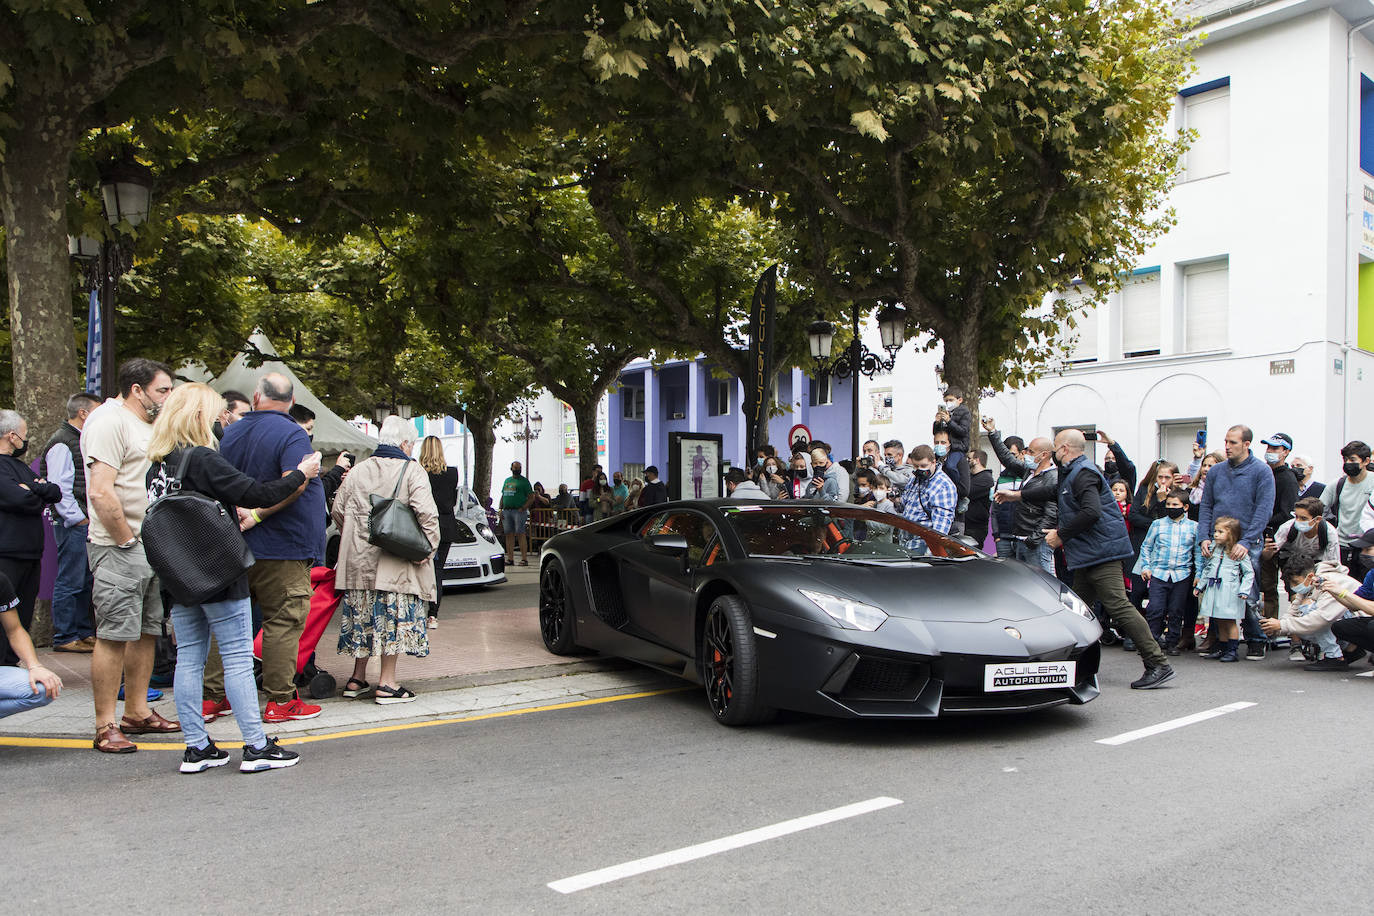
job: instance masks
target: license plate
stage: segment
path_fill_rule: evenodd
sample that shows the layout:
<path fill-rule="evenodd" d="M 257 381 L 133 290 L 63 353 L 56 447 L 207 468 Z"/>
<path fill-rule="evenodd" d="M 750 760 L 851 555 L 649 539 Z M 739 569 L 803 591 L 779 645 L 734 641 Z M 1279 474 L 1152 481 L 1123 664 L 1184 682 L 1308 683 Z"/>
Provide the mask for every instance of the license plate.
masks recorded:
<path fill-rule="evenodd" d="M 984 692 L 993 692 L 1064 688 L 1072 686 L 1076 680 L 1076 661 L 1044 661 L 995 664 L 985 665 Z"/>
<path fill-rule="evenodd" d="M 478 566 L 479 562 L 476 558 L 464 557 L 455 558 L 451 556 L 445 561 L 445 568 L 471 567 Z"/>

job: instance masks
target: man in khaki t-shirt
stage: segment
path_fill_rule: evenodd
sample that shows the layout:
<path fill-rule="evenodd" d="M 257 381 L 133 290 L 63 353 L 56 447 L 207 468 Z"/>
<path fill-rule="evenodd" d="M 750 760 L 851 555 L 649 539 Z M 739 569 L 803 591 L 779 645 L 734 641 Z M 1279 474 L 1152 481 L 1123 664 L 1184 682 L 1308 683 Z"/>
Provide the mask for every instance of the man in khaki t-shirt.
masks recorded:
<path fill-rule="evenodd" d="M 92 603 L 96 619 L 96 643 L 92 656 L 92 682 L 96 720 L 95 749 L 108 753 L 129 753 L 138 749 L 124 734 L 179 732 L 179 724 L 164 718 L 148 707 L 147 691 L 154 660 L 156 640 L 162 629 L 163 610 L 157 578 L 148 564 L 138 534 L 148 505 L 146 479 L 149 463 L 146 454 L 154 416 L 173 389 L 169 368 L 144 358 L 125 361 L 118 373 L 120 398 L 107 400 L 90 414 L 81 434 L 82 453 L 87 466 L 87 494 L 90 523 L 89 561 L 93 576 Z M 115 718 L 121 671 L 125 682 L 125 713 L 121 720 Z"/>

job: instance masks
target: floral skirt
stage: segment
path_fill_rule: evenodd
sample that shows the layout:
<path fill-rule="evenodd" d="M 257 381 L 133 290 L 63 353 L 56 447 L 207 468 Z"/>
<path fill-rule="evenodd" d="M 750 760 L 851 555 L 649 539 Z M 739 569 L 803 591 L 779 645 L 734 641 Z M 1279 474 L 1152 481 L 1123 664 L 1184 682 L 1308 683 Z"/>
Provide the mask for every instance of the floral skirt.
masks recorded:
<path fill-rule="evenodd" d="M 414 595 L 374 590 L 345 590 L 341 604 L 338 654 L 358 658 L 405 654 L 423 658 L 429 654 L 427 631 L 428 603 Z"/>

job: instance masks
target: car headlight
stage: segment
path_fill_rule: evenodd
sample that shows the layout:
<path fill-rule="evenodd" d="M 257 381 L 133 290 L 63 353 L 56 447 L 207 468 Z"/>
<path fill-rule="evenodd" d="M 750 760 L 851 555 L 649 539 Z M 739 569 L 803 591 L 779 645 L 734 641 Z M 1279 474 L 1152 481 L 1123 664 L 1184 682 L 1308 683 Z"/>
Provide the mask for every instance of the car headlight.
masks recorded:
<path fill-rule="evenodd" d="M 480 522 L 476 524 L 476 529 L 479 535 L 489 543 L 494 545 L 498 543 L 497 539 L 486 524 Z"/>
<path fill-rule="evenodd" d="M 1061 586 L 1060 593 L 1060 602 L 1061 608 L 1078 614 L 1089 620 L 1096 621 L 1096 616 L 1092 608 L 1082 601 L 1072 589 L 1066 586 Z"/>
<path fill-rule="evenodd" d="M 805 589 L 799 589 L 800 593 L 829 615 L 843 627 L 867 631 L 876 630 L 889 616 L 882 609 L 824 593 L 815 592 Z"/>

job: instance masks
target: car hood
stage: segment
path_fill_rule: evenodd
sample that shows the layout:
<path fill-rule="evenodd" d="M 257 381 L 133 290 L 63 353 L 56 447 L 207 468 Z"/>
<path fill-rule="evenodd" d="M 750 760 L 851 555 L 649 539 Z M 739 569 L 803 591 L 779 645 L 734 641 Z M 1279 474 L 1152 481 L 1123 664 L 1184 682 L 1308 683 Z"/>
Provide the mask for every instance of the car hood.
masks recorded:
<path fill-rule="evenodd" d="M 962 562 L 874 564 L 807 559 L 796 563 L 795 587 L 824 592 L 879 607 L 892 617 L 929 621 L 974 622 L 993 620 L 1022 620 L 1060 612 L 1059 583 L 1043 573 L 1015 561 L 988 558 Z"/>

